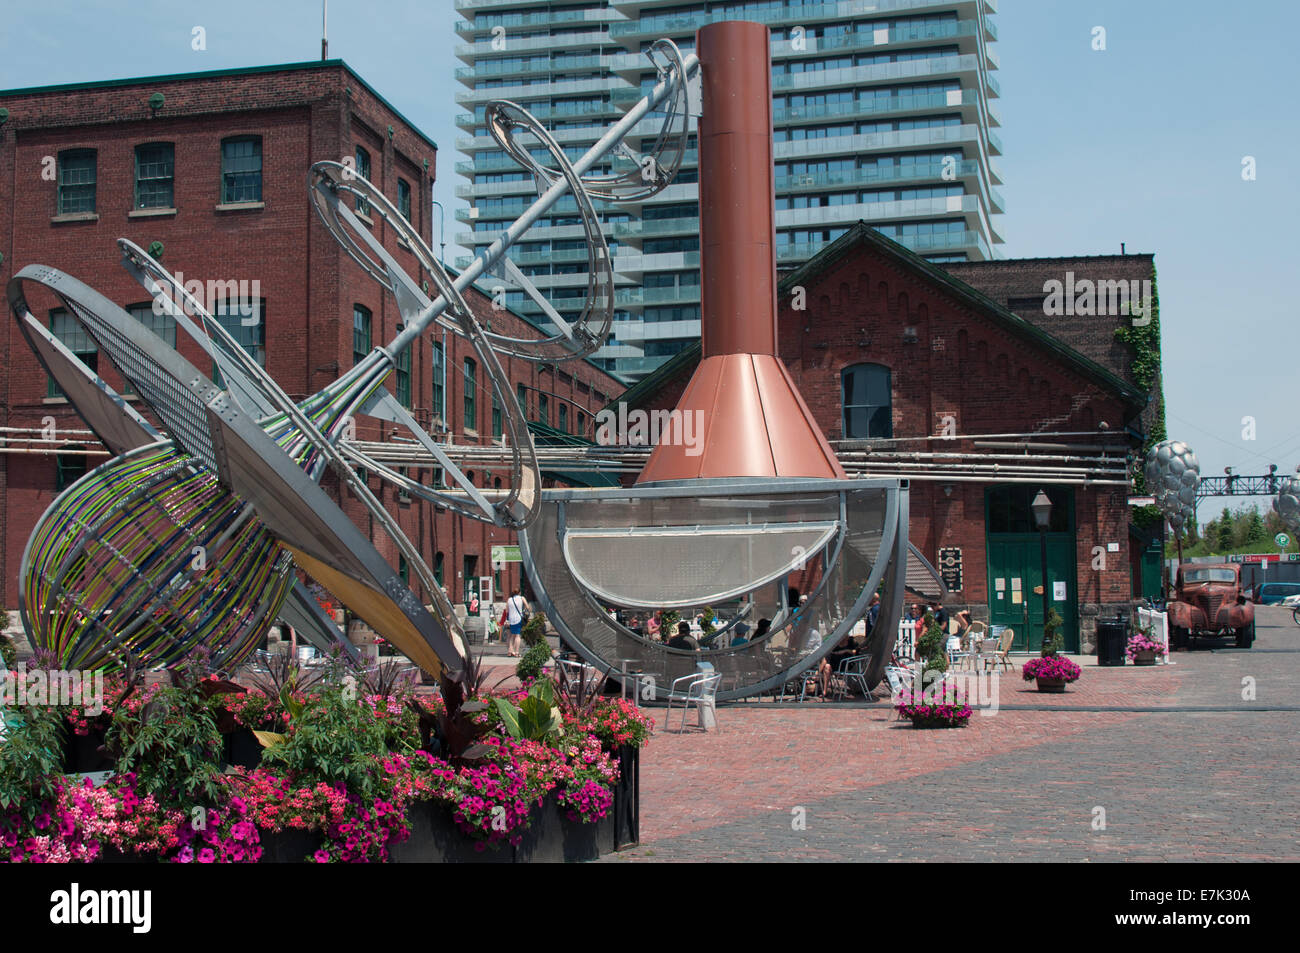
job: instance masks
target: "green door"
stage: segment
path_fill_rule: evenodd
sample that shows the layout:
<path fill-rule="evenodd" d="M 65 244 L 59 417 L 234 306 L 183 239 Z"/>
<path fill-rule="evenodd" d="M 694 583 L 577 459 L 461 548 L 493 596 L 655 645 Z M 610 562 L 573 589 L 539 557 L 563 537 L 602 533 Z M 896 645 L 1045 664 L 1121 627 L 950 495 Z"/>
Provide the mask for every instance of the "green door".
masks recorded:
<path fill-rule="evenodd" d="M 1044 621 L 1044 594 L 1042 574 L 1042 537 L 1029 529 L 1034 525 L 1029 504 L 1038 488 L 1030 485 L 990 488 L 986 497 L 988 588 L 991 625 L 1007 625 L 1016 632 L 1012 650 L 1033 652 L 1041 649 Z M 1046 594 L 1048 605 L 1062 616 L 1066 652 L 1079 651 L 1075 535 L 1073 531 L 1073 492 L 1068 488 L 1046 488 L 1054 503 L 1051 522 L 1046 538 L 1047 576 Z"/>

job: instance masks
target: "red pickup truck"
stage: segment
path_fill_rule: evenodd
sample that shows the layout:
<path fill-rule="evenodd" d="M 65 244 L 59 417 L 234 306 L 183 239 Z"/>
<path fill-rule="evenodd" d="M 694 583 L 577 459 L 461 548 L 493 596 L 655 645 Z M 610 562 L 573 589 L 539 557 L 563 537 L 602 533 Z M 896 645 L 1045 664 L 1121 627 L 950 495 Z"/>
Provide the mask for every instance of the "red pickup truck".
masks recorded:
<path fill-rule="evenodd" d="M 1250 649 L 1255 637 L 1255 606 L 1248 601 L 1240 583 L 1240 565 L 1232 563 L 1218 564 L 1192 564 L 1179 566 L 1176 583 L 1176 598 L 1168 604 L 1171 648 L 1186 648 L 1194 637 L 1234 636 L 1238 647 Z"/>

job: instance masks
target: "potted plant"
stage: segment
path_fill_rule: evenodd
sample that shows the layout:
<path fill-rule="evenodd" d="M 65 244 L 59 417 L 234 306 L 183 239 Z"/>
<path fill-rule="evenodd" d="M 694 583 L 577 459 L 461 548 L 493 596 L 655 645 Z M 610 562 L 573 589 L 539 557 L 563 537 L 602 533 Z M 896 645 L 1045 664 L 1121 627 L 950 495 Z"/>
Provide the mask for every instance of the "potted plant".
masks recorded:
<path fill-rule="evenodd" d="M 967 726 L 973 711 L 953 683 L 946 680 L 948 664 L 945 647 L 946 636 L 941 625 L 936 622 L 932 614 L 927 613 L 923 621 L 924 632 L 917 642 L 917 650 L 920 657 L 919 665 L 923 686 L 918 693 L 916 687 L 900 692 L 896 704 L 900 716 L 910 719 L 914 728 L 954 728 Z"/>
<path fill-rule="evenodd" d="M 1040 658 L 1031 660 L 1023 666 L 1023 679 L 1036 681 L 1038 691 L 1048 693 L 1064 693 L 1066 684 L 1077 680 L 1081 674 L 1081 667 L 1058 653 L 1063 646 L 1062 619 L 1055 609 L 1049 609 L 1044 629 L 1044 634 Z"/>
<path fill-rule="evenodd" d="M 1128 640 L 1126 648 L 1126 655 L 1132 664 L 1147 666 L 1156 664 L 1157 660 L 1166 654 L 1166 647 L 1152 637 L 1152 629 L 1149 625 L 1139 628 Z"/>

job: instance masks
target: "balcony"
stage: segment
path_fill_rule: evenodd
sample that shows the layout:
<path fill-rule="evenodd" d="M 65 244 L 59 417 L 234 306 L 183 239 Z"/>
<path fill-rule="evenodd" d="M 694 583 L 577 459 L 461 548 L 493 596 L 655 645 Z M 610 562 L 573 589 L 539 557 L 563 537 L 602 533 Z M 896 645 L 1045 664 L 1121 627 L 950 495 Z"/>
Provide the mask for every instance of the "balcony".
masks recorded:
<path fill-rule="evenodd" d="M 457 91 L 453 99 L 460 105 L 468 105 L 502 99 L 516 101 L 527 98 L 560 97 L 579 94 L 606 94 L 619 79 L 608 75 L 577 80 L 563 80 L 542 84 L 503 86 Z"/>
<path fill-rule="evenodd" d="M 774 122 L 777 126 L 826 119 L 844 118 L 853 119 L 875 118 L 952 109 L 960 109 L 963 118 L 973 123 L 978 119 L 978 94 L 973 90 L 954 90 L 945 92 L 866 99 L 843 102 L 795 106 L 774 106 L 773 111 Z"/>
<path fill-rule="evenodd" d="M 545 27 L 553 24 L 591 21 L 604 22 L 611 14 L 604 10 L 575 9 L 577 10 L 558 10 L 540 13 L 493 15 L 480 25 L 467 20 L 457 20 L 454 25 L 454 31 L 461 35 L 490 34 L 494 26 L 513 27 Z"/>
<path fill-rule="evenodd" d="M 912 184 L 928 180 L 943 180 L 945 168 L 941 161 L 922 165 L 874 167 L 838 172 L 824 172 L 777 176 L 775 180 L 775 188 L 778 194 L 815 191 L 837 186 L 856 185 L 887 186 L 893 184 Z M 964 160 L 953 164 L 952 173 L 957 180 L 978 175 L 979 165 L 975 160 Z"/>
<path fill-rule="evenodd" d="M 673 288 L 625 287 L 616 289 L 616 305 L 636 307 L 696 303 L 700 302 L 700 287 L 697 285 Z"/>
<path fill-rule="evenodd" d="M 927 8 L 952 5 L 938 0 L 884 0 L 870 4 L 856 2 L 792 4 L 768 10 L 746 10 L 743 19 L 770 24 L 807 24 L 823 21 L 838 21 L 857 16 L 903 15 L 924 12 Z M 709 14 L 653 14 L 610 24 L 610 38 L 629 39 L 692 34 L 703 25 L 737 18 L 737 12 L 720 10 Z"/>
<path fill-rule="evenodd" d="M 637 220 L 613 225 L 610 234 L 616 238 L 638 239 L 647 236 L 679 235 L 699 233 L 699 220 L 698 216 L 665 219 Z"/>
<path fill-rule="evenodd" d="M 555 36 L 526 37 L 520 38 L 512 37 L 509 46 L 509 54 L 538 50 L 549 51 L 566 48 L 588 48 L 609 42 L 607 34 L 603 30 L 584 33 Z M 456 44 L 454 49 L 456 57 L 464 61 L 475 62 L 480 57 L 500 56 L 503 51 L 494 48 L 492 38 L 475 42 Z"/>

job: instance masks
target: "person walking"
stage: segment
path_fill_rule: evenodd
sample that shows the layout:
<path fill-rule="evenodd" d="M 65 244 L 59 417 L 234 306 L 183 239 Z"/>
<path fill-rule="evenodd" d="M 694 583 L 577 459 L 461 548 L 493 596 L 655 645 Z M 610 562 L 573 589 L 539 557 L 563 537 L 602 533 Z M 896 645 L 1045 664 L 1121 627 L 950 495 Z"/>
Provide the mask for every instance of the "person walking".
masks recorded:
<path fill-rule="evenodd" d="M 510 657 L 519 657 L 521 646 L 520 636 L 523 625 L 529 612 L 528 604 L 517 588 L 507 601 L 505 612 L 505 621 L 510 633 L 507 647 Z"/>

